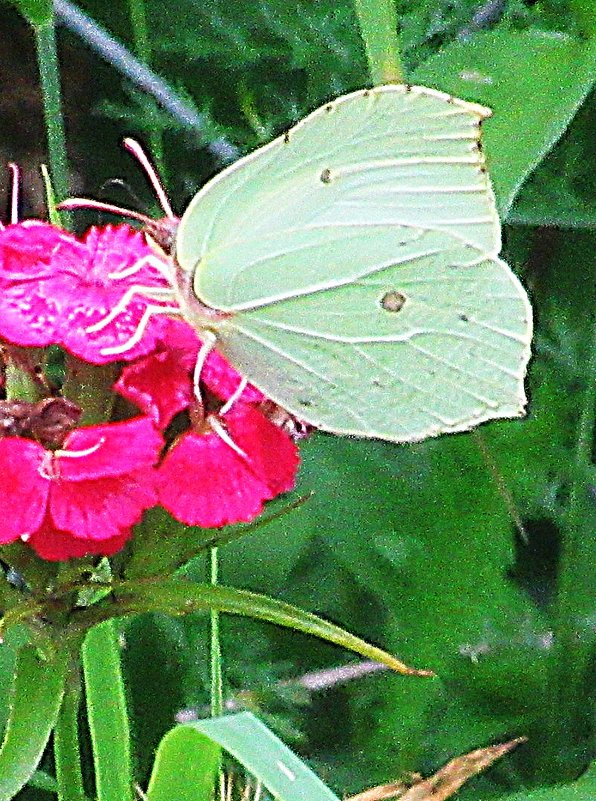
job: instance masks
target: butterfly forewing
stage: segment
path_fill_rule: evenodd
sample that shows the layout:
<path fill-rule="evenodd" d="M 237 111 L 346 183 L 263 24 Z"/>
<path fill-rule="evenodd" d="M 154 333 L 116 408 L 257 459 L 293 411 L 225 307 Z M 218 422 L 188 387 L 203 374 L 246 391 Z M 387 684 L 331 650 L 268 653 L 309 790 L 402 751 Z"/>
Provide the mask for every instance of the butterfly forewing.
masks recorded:
<path fill-rule="evenodd" d="M 359 263 L 387 246 L 387 238 L 396 227 L 401 238 L 404 227 L 444 230 L 468 241 L 492 255 L 500 250 L 499 223 L 479 144 L 479 123 L 489 113 L 479 106 L 450 98 L 446 95 L 417 87 L 387 86 L 353 93 L 318 109 L 289 132 L 223 171 L 198 193 L 183 216 L 177 240 L 176 254 L 181 267 L 189 272 L 196 269 L 195 290 L 202 301 L 216 308 L 231 310 L 284 291 L 291 291 L 327 280 L 330 270 L 325 259 L 311 255 L 324 242 L 334 240 L 348 271 L 357 271 L 359 264 L 344 241 L 349 228 L 367 238 L 367 251 Z M 289 250 L 294 253 L 294 269 L 276 267 L 275 260 Z"/>

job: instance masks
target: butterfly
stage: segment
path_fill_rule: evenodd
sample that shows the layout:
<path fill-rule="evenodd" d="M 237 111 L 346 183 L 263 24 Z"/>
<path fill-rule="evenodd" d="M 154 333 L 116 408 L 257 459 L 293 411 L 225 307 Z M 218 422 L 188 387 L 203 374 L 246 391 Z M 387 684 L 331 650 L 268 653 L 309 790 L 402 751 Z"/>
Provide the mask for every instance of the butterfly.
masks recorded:
<path fill-rule="evenodd" d="M 497 257 L 501 248 L 500 224 L 480 142 L 480 127 L 490 110 L 428 88 L 405 85 L 387 85 L 353 92 L 320 107 L 284 134 L 223 170 L 195 195 L 174 232 L 173 266 L 167 274 L 183 317 L 245 377 L 275 403 L 309 425 L 337 434 L 408 443 L 447 432 L 463 431 L 488 419 L 521 416 L 525 408 L 524 378 L 530 354 L 532 313 L 526 292 L 506 263 Z"/>

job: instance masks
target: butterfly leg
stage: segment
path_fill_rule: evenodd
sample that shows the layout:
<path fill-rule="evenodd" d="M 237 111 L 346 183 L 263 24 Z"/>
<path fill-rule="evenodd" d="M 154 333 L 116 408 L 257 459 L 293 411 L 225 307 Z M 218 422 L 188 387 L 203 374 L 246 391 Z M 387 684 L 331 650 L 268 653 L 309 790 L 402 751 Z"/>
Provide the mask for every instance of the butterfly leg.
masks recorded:
<path fill-rule="evenodd" d="M 168 261 L 161 259 L 155 254 L 149 254 L 139 259 L 134 263 L 128 267 L 113 272 L 109 274 L 109 278 L 115 280 L 121 280 L 137 273 L 146 267 L 149 267 L 154 269 L 171 284 L 173 283 L 173 271 L 172 266 Z"/>
<path fill-rule="evenodd" d="M 203 341 L 196 360 L 193 375 L 193 386 L 194 394 L 198 402 L 203 406 L 202 396 L 200 386 L 201 374 L 207 358 L 209 354 L 213 349 L 216 342 L 216 335 L 212 332 L 207 330 L 202 333 Z"/>
<path fill-rule="evenodd" d="M 182 314 L 179 308 L 152 305 L 148 305 L 144 310 L 138 325 L 133 334 L 129 339 L 117 346 L 104 348 L 99 352 L 103 355 L 115 355 L 123 353 L 129 350 L 137 344 L 141 340 L 144 333 L 151 318 L 159 314 L 178 315 Z"/>
<path fill-rule="evenodd" d="M 242 378 L 239 383 L 236 389 L 233 393 L 228 399 L 224 405 L 220 410 L 220 415 L 225 415 L 232 407 L 236 401 L 240 398 L 246 387 L 248 383 L 248 379 Z"/>
<path fill-rule="evenodd" d="M 86 329 L 86 333 L 95 333 L 101 330 L 107 326 L 123 312 L 129 305 L 135 296 L 140 296 L 155 300 L 162 298 L 165 300 L 175 300 L 175 295 L 172 289 L 168 287 L 150 287 L 142 285 L 133 285 L 126 291 L 118 302 L 107 315 L 97 322 Z M 172 313 L 178 313 L 176 307 L 167 307 L 171 309 Z"/>
<path fill-rule="evenodd" d="M 238 455 L 243 459 L 248 461 L 248 456 L 234 441 L 227 431 L 225 427 L 220 420 L 218 415 L 209 415 L 208 419 L 210 426 L 214 433 Z"/>

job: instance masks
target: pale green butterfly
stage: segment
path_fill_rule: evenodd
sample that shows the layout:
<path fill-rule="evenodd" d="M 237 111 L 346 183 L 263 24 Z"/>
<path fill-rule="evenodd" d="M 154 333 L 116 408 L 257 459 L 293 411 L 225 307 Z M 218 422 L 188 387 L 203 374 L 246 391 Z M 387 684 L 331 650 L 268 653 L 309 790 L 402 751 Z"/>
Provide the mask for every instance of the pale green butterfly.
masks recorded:
<path fill-rule="evenodd" d="M 526 293 L 508 266 L 500 258 L 500 224 L 480 145 L 480 125 L 490 110 L 430 89 L 403 85 L 389 85 L 353 92 L 319 108 L 280 137 L 222 171 L 198 192 L 182 217 L 175 237 L 175 266 L 166 271 L 183 316 L 257 388 L 297 418 L 328 432 L 400 442 L 416 441 L 445 432 L 463 431 L 487 419 L 520 416 L 526 403 L 523 384 L 530 351 L 532 316 Z"/>

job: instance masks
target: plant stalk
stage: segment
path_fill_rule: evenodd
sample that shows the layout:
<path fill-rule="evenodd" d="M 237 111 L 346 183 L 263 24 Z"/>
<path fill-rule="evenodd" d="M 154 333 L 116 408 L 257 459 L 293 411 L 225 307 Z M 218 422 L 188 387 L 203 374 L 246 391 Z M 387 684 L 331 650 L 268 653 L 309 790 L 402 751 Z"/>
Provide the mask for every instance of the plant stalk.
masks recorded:
<path fill-rule="evenodd" d="M 580 414 L 566 526 L 564 530 L 558 577 L 557 595 L 554 607 L 554 639 L 550 665 L 546 722 L 541 728 L 537 773 L 543 781 L 561 782 L 574 779 L 586 768 L 589 761 L 590 731 L 594 726 L 594 697 L 590 679 L 594 666 L 594 625 L 590 618 L 593 614 L 594 546 L 593 532 L 596 525 L 596 503 L 592 455 L 596 408 L 596 321 L 594 321 L 586 364 L 587 383 L 580 399 Z"/>
<path fill-rule="evenodd" d="M 358 20 L 360 31 L 365 47 L 371 78 L 374 85 L 393 83 L 399 84 L 405 82 L 400 52 L 399 40 L 397 32 L 397 15 L 394 0 L 354 0 L 354 8 Z"/>
<path fill-rule="evenodd" d="M 58 787 L 58 801 L 86 801 L 83 783 L 79 742 L 78 715 L 81 696 L 81 683 L 78 668 L 69 675 L 57 723 L 54 732 L 54 755 L 56 775 Z"/>
<path fill-rule="evenodd" d="M 47 134 L 49 162 L 53 185 L 59 199 L 63 199 L 69 195 L 69 183 L 64 125 L 61 96 L 59 67 L 54 22 L 53 18 L 49 21 L 33 26 L 42 94 L 45 121 Z"/>

